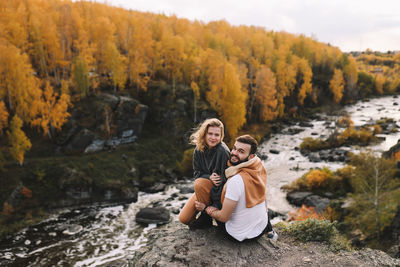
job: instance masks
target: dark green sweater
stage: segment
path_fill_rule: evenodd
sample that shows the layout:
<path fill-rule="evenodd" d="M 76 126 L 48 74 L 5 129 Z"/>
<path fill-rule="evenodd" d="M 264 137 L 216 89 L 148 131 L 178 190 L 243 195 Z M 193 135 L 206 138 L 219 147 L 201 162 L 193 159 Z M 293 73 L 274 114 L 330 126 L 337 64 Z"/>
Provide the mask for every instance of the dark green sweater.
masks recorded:
<path fill-rule="evenodd" d="M 210 175 L 215 172 L 221 176 L 221 183 L 218 187 L 214 185 L 211 192 L 211 197 L 212 205 L 220 209 L 222 205 L 221 204 L 220 199 L 223 186 L 226 182 L 225 171 L 230 156 L 230 152 L 228 147 L 222 142 L 210 150 L 206 148 L 203 152 L 195 149 L 193 159 L 194 177 L 195 179 L 200 178 L 204 178 L 209 179 Z"/>

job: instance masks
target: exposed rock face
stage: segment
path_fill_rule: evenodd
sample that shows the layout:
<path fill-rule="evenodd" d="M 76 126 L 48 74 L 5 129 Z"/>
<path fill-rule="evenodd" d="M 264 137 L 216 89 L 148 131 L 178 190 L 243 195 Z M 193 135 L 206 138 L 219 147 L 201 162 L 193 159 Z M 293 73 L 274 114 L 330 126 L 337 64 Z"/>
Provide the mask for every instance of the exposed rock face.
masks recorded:
<path fill-rule="evenodd" d="M 64 174 L 58 181 L 58 187 L 66 195 L 61 195 L 56 201 L 49 203 L 49 207 L 54 208 L 72 206 L 87 204 L 117 203 L 122 202 L 133 202 L 137 201 L 138 193 L 138 189 L 134 185 L 128 186 L 126 185 L 120 188 L 106 187 L 97 187 L 92 178 L 85 174 L 85 173 L 72 168 L 67 167 L 62 170 Z"/>
<path fill-rule="evenodd" d="M 126 96 L 118 96 L 107 94 L 101 94 L 98 96 L 92 97 L 88 97 L 79 109 L 75 109 L 69 121 L 64 125 L 63 130 L 58 136 L 56 142 L 60 145 L 62 145 L 65 152 L 86 152 L 86 153 L 99 151 L 117 146 L 123 144 L 134 142 L 141 133 L 148 109 L 147 105 L 143 105 L 134 99 Z"/>
<path fill-rule="evenodd" d="M 289 236 L 279 233 L 279 241 L 272 241 L 264 235 L 256 241 L 239 243 L 230 240 L 217 231 L 216 226 L 210 229 L 191 231 L 185 226 L 176 221 L 152 231 L 148 237 L 149 241 L 147 245 L 135 252 L 128 258 L 107 264 L 106 266 L 395 266 L 400 264 L 400 260 L 392 258 L 382 251 L 367 249 L 354 252 L 344 252 L 336 253 L 330 252 L 327 246 L 321 243 L 311 242 L 304 245 L 293 241 Z"/>

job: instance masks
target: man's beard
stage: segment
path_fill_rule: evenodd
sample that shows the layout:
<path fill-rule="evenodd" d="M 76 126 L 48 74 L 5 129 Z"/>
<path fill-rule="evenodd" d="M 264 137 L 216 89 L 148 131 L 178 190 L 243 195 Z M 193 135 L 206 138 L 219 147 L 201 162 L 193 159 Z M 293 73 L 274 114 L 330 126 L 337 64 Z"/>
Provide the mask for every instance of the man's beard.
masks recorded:
<path fill-rule="evenodd" d="M 238 157 L 234 156 L 236 158 L 240 160 L 236 162 L 232 162 L 231 160 L 232 156 L 231 155 L 229 162 L 230 160 L 231 165 L 235 166 L 240 164 L 249 160 L 249 156 L 242 160 L 241 161 Z"/>

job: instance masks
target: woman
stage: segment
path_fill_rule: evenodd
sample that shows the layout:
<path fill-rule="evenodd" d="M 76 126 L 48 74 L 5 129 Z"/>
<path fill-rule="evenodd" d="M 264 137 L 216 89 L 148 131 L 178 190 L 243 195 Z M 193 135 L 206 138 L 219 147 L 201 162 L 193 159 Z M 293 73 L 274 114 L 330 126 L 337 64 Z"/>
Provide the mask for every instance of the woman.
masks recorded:
<path fill-rule="evenodd" d="M 190 143 L 196 146 L 194 153 L 193 160 L 194 176 L 195 180 L 194 185 L 194 193 L 182 209 L 179 215 L 180 222 L 188 225 L 192 228 L 204 228 L 212 226 L 212 218 L 204 210 L 196 221 L 196 215 L 198 212 L 195 205 L 196 200 L 203 203 L 207 206 L 211 205 L 220 209 L 222 207 L 220 200 L 222 188 L 226 180 L 224 172 L 227 167 L 227 163 L 229 159 L 229 149 L 223 141 L 224 133 L 224 126 L 222 122 L 215 118 L 204 120 L 190 137 Z"/>

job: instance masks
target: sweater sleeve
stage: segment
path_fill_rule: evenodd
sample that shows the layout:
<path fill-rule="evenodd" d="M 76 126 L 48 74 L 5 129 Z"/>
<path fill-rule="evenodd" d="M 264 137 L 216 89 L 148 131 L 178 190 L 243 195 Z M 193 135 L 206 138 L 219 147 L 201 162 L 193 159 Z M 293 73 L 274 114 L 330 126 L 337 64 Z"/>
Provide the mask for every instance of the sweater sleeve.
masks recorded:
<path fill-rule="evenodd" d="M 217 158 L 217 163 L 215 167 L 216 168 L 215 172 L 219 174 L 221 177 L 221 186 L 223 186 L 224 185 L 226 181 L 225 170 L 227 167 L 227 163 L 229 159 L 230 154 L 228 148 L 224 146 L 222 146 L 219 152 L 219 154 Z"/>
<path fill-rule="evenodd" d="M 202 178 L 209 178 L 211 174 L 206 174 L 202 168 L 202 164 L 201 161 L 203 160 L 202 157 L 201 152 L 197 150 L 194 150 L 193 161 L 193 171 L 194 169 L 193 177 L 196 179 L 201 177 Z"/>

